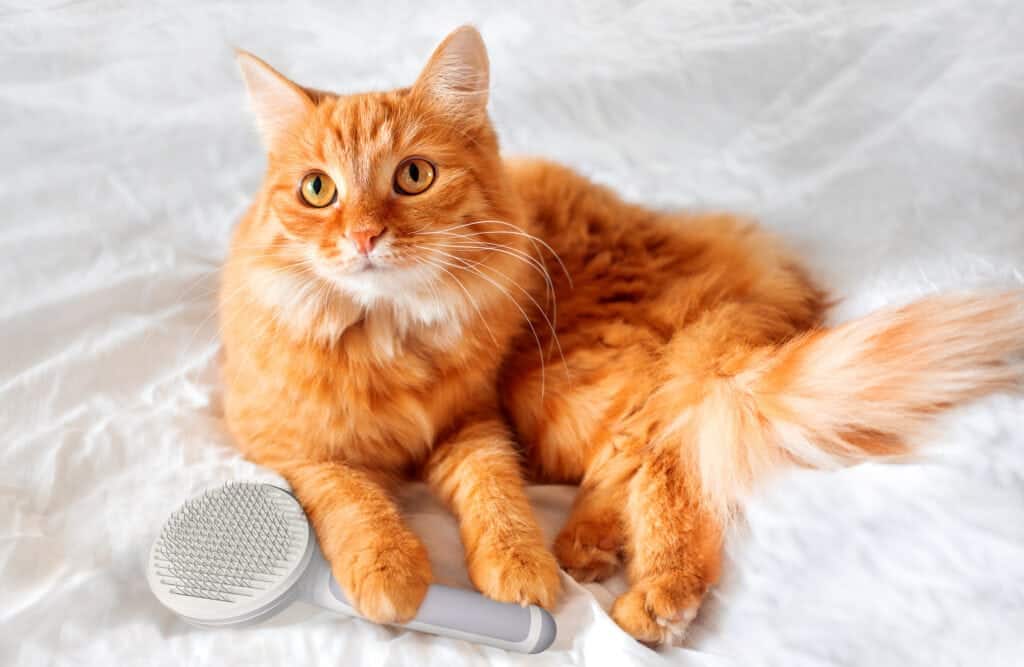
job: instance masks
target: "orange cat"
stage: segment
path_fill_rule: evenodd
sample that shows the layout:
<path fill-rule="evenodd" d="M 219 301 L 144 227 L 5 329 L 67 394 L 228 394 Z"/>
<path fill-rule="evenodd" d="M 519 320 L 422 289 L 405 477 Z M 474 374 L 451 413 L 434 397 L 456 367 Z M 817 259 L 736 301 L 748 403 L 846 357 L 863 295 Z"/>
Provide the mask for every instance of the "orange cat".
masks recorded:
<path fill-rule="evenodd" d="M 412 88 L 346 97 L 300 88 L 248 53 L 238 56 L 270 158 L 264 185 L 235 235 L 225 270 L 221 302 L 228 423 L 246 455 L 283 473 L 307 511 L 341 585 L 363 614 L 380 621 L 406 620 L 415 613 L 432 575 L 424 548 L 403 523 L 389 491 L 402 479 L 421 475 L 458 516 L 470 576 L 479 589 L 495 599 L 552 606 L 559 592 L 558 566 L 545 546 L 523 492 L 519 453 L 537 479 L 582 483 L 572 515 L 553 546 L 561 565 L 581 581 L 607 577 L 625 558 L 632 587 L 612 606 L 614 620 L 636 637 L 649 643 L 674 639 L 694 616 L 706 590 L 718 577 L 723 529 L 736 504 L 752 483 L 780 464 L 827 466 L 904 452 L 934 412 L 987 393 L 1016 386 L 1021 370 L 1010 359 L 1024 348 L 1024 301 L 1020 293 L 934 297 L 829 330 L 820 328 L 826 300 L 787 251 L 751 222 L 721 215 L 663 215 L 623 202 L 612 193 L 552 163 L 503 161 L 486 112 L 489 62 L 477 31 L 463 26 L 443 41 Z"/>

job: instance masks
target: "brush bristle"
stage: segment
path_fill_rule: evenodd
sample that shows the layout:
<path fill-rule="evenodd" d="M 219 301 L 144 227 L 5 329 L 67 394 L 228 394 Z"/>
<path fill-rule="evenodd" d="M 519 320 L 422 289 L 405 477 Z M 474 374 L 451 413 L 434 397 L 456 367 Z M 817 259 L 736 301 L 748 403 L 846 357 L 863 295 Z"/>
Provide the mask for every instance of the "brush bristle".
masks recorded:
<path fill-rule="evenodd" d="M 282 494 L 272 487 L 258 483 L 230 483 L 189 501 L 171 516 L 164 526 L 153 550 L 153 565 L 160 580 L 172 594 L 229 603 L 258 594 L 286 576 L 300 546 L 303 533 L 308 530 L 306 518 L 294 503 L 282 502 Z"/>

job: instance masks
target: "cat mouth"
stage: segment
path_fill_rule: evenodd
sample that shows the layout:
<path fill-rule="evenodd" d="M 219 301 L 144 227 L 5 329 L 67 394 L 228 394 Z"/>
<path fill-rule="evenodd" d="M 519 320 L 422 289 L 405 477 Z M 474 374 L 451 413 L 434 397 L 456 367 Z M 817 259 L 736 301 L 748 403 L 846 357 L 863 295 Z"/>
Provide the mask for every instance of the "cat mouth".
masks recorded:
<path fill-rule="evenodd" d="M 358 277 L 363 278 L 379 274 L 384 274 L 402 268 L 401 262 L 391 255 L 376 256 L 372 255 L 360 255 L 341 262 L 324 261 L 322 260 L 315 262 L 319 273 L 330 280 L 343 280 L 347 277 Z"/>
<path fill-rule="evenodd" d="M 361 275 L 385 272 L 400 268 L 391 257 L 376 257 L 363 255 L 352 261 L 345 271 L 348 275 Z"/>

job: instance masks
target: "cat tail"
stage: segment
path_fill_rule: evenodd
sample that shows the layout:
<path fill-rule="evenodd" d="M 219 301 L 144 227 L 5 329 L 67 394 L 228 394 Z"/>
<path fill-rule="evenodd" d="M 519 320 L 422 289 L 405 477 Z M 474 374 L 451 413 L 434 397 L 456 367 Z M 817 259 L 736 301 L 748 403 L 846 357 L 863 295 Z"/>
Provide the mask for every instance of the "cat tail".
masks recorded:
<path fill-rule="evenodd" d="M 997 293 L 940 295 L 903 307 L 886 309 L 837 327 L 809 332 L 778 346 L 754 348 L 728 373 L 716 373 L 690 402 L 678 393 L 676 418 L 666 433 L 672 442 L 682 442 L 684 460 L 700 478 L 704 499 L 712 511 L 726 517 L 752 485 L 782 464 L 827 468 L 906 454 L 935 413 L 989 393 L 1019 388 L 1024 372 L 1024 290 Z"/>

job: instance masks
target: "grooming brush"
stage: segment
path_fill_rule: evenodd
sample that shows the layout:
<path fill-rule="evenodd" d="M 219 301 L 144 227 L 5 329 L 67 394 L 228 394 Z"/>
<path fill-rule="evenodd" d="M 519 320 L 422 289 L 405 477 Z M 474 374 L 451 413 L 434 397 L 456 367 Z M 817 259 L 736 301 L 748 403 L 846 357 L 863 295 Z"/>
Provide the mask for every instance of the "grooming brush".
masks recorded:
<path fill-rule="evenodd" d="M 238 626 L 266 620 L 298 599 L 349 616 L 359 616 L 341 590 L 319 548 L 313 531 L 298 501 L 286 490 L 267 484 L 245 482 L 227 484 L 188 501 L 167 520 L 150 553 L 146 575 L 152 591 L 162 604 L 192 624 L 202 627 Z M 522 606 L 494 601 L 475 592 L 432 584 L 415 618 L 401 627 L 524 653 L 544 651 L 556 637 L 556 624 L 551 614 L 536 606 Z"/>

